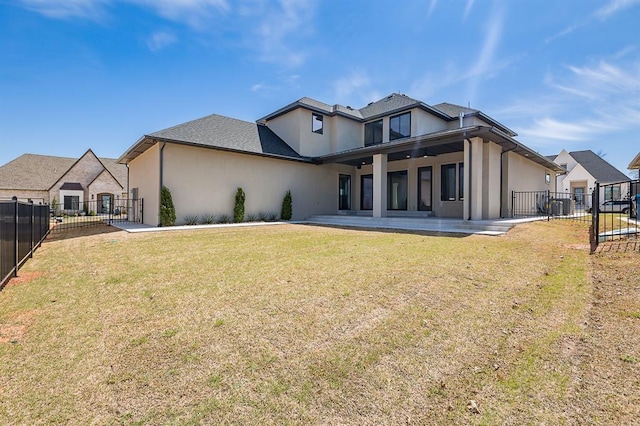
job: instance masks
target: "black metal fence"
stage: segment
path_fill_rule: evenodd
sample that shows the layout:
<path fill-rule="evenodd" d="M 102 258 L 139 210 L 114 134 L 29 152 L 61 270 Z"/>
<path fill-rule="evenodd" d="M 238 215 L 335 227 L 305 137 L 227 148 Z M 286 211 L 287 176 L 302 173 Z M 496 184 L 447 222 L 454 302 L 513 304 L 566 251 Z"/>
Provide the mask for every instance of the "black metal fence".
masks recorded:
<path fill-rule="evenodd" d="M 35 204 L 31 202 L 24 202 L 15 200 L 0 200 L 0 290 L 4 287 L 10 278 L 16 276 L 19 269 L 40 245 L 49 232 L 50 220 L 49 206 L 45 204 Z"/>
<path fill-rule="evenodd" d="M 59 232 L 102 224 L 111 224 L 121 222 L 126 222 L 141 223 L 143 218 L 143 199 L 119 199 L 112 203 L 106 203 L 103 201 L 93 200 L 84 202 L 77 205 L 60 205 L 52 206 L 51 211 L 51 232 Z"/>
<path fill-rule="evenodd" d="M 611 241 L 637 241 L 640 234 L 640 180 L 630 180 L 601 185 L 597 182 L 591 193 L 570 194 L 570 193 L 546 191 L 512 192 L 511 216 L 515 218 L 536 217 L 550 219 L 565 219 L 583 221 L 591 224 L 590 229 L 590 241 L 592 252 L 596 249 L 600 243 Z"/>
<path fill-rule="evenodd" d="M 536 217 L 540 217 L 547 218 L 547 220 L 561 218 L 583 221 L 587 222 L 591 220 L 592 203 L 590 194 L 573 194 L 566 192 L 554 192 L 548 191 L 542 191 L 512 192 L 511 216 L 515 218 Z"/>
<path fill-rule="evenodd" d="M 637 241 L 640 234 L 640 179 L 600 185 L 596 183 L 592 199 L 594 205 L 591 232 L 591 238 L 592 250 L 601 243 L 612 241 L 622 242 L 629 241 Z"/>

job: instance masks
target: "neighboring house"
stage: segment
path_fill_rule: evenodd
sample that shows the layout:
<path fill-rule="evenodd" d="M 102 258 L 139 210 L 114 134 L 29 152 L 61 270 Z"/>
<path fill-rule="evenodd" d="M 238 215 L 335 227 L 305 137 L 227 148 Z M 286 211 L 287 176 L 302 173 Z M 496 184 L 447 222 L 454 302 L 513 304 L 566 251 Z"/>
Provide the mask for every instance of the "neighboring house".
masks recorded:
<path fill-rule="evenodd" d="M 560 154 L 548 157 L 564 169 L 567 173 L 557 176 L 557 184 L 558 192 L 570 193 L 576 202 L 576 206 L 591 207 L 591 194 L 597 181 L 603 188 L 600 195 L 600 203 L 609 200 L 620 200 L 628 197 L 629 185 L 624 182 L 630 180 L 627 176 L 602 158 L 590 150 L 568 152 L 563 149 Z"/>
<path fill-rule="evenodd" d="M 640 152 L 639 152 L 630 163 L 628 167 L 628 169 L 633 170 L 640 170 Z"/>
<path fill-rule="evenodd" d="M 433 106 L 400 94 L 393 94 L 359 109 L 338 105 L 330 105 L 308 98 L 302 98 L 252 123 L 216 115 L 212 115 L 143 136 L 119 158 L 119 162 L 129 166 L 130 191 L 144 199 L 144 224 L 159 225 L 159 191 L 163 184 L 171 190 L 179 224 L 186 216 L 231 213 L 236 189 L 241 186 L 246 193 L 246 213 L 279 212 L 287 189 L 293 193 L 293 219 L 303 219 L 316 214 L 358 214 L 375 216 L 432 216 L 465 219 L 491 219 L 511 216 L 511 191 L 555 190 L 555 174 L 563 171 L 559 166 L 514 139 L 516 133 L 478 110 L 445 103 Z"/>
<path fill-rule="evenodd" d="M 96 213 L 102 213 L 102 209 L 107 209 L 122 198 L 126 198 L 127 178 L 127 170 L 125 166 L 117 163 L 115 159 L 99 158 L 89 149 L 80 159 L 30 154 L 25 154 L 10 162 L 0 167 L 0 198 L 6 199 L 15 196 L 19 199 L 24 200 L 30 199 L 37 203 L 57 204 L 59 209 L 69 213 L 75 213 L 82 210 L 85 202 L 90 200 L 96 203 Z"/>

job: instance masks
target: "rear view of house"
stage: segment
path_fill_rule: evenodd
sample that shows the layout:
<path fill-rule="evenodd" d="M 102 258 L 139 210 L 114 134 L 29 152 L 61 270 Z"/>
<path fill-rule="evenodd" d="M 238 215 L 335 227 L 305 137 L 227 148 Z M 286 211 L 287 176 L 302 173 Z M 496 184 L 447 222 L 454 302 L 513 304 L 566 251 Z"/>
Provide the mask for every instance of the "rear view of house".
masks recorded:
<path fill-rule="evenodd" d="M 290 189 L 293 196 L 293 219 L 302 219 L 319 214 L 354 214 L 378 217 L 388 216 L 437 217 L 464 219 L 492 219 L 510 216 L 510 195 L 512 191 L 556 190 L 556 174 L 563 170 L 551 160 L 533 151 L 515 139 L 515 132 L 478 110 L 445 103 L 432 106 L 401 94 L 393 94 L 358 109 L 340 105 L 329 105 L 306 97 L 283 107 L 252 123 L 217 115 L 212 115 L 143 136 L 119 158 L 119 162 L 129 166 L 129 194 L 145 199 L 144 223 L 159 225 L 159 189 L 166 185 L 172 192 L 178 223 L 187 216 L 226 213 L 232 211 L 234 195 L 239 186 L 246 192 L 246 213 L 279 212 L 284 194 Z"/>

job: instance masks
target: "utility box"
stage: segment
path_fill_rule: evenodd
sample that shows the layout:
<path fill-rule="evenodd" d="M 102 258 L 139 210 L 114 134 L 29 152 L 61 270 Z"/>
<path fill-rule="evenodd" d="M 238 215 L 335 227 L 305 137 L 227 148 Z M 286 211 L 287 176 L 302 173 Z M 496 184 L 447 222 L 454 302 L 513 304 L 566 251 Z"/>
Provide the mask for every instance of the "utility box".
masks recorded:
<path fill-rule="evenodd" d="M 562 214 L 565 215 L 573 215 L 575 211 L 575 201 L 571 199 L 567 198 L 563 198 L 562 200 L 561 198 L 562 206 Z"/>
<path fill-rule="evenodd" d="M 563 201 L 559 199 L 554 199 L 552 200 L 551 201 L 551 215 L 556 216 L 563 214 Z"/>

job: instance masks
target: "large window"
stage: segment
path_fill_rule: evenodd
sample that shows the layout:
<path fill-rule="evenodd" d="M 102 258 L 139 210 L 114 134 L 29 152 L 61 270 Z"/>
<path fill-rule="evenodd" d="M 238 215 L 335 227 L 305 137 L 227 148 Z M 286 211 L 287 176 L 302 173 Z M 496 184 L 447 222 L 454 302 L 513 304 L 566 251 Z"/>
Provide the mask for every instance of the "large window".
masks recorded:
<path fill-rule="evenodd" d="M 412 113 L 408 112 L 403 114 L 391 117 L 389 121 L 389 140 L 393 140 L 411 136 L 411 114 Z"/>
<path fill-rule="evenodd" d="M 351 176 L 347 175 L 339 174 L 339 210 L 351 210 Z"/>
<path fill-rule="evenodd" d="M 621 186 L 619 185 L 607 185 L 609 186 L 604 186 L 604 199 L 607 200 L 620 200 L 621 198 Z"/>
<path fill-rule="evenodd" d="M 312 114 L 312 132 L 314 133 L 323 134 L 323 116 L 319 114 L 313 113 Z"/>
<path fill-rule="evenodd" d="M 387 210 L 407 210 L 407 184 L 408 180 L 407 175 L 407 171 L 398 171 L 394 172 L 389 172 L 387 178 Z"/>
<path fill-rule="evenodd" d="M 79 196 L 69 196 L 65 195 L 63 200 L 64 210 L 79 210 Z"/>
<path fill-rule="evenodd" d="M 464 166 L 462 162 L 458 164 L 447 164 L 441 166 L 441 201 L 448 201 L 463 200 L 464 194 Z"/>
<path fill-rule="evenodd" d="M 373 122 L 365 124 L 365 146 L 368 146 L 382 143 L 383 125 L 383 120 L 378 120 Z"/>
<path fill-rule="evenodd" d="M 418 169 L 418 210 L 427 211 L 432 211 L 432 166 L 422 167 Z"/>
<path fill-rule="evenodd" d="M 373 174 L 367 175 L 361 175 L 361 210 L 373 210 Z"/>

